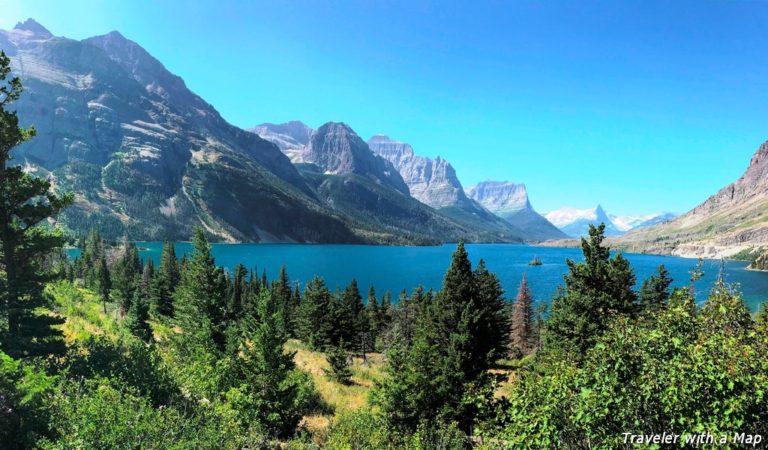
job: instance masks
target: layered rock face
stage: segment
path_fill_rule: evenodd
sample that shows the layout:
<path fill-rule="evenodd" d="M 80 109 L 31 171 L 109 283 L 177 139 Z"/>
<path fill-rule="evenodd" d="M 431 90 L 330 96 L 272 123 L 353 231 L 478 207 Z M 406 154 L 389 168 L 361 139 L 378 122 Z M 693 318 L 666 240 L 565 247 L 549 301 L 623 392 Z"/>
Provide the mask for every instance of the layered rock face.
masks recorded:
<path fill-rule="evenodd" d="M 510 182 L 489 181 L 485 181 L 467 189 L 468 196 L 479 202 L 488 209 L 493 212 L 499 214 L 504 214 L 516 212 L 531 207 L 528 197 L 527 190 L 524 184 L 518 184 Z"/>
<path fill-rule="evenodd" d="M 755 248 L 768 244 L 768 142 L 761 145 L 754 154 L 746 171 L 740 179 L 722 189 L 717 193 L 687 213 L 673 220 L 630 233 L 614 242 L 613 244 L 633 251 L 688 256 L 717 257 L 730 256 L 743 250 Z"/>
<path fill-rule="evenodd" d="M 416 155 L 409 144 L 391 139 L 384 135 L 376 135 L 367 141 L 368 145 L 373 152 L 391 162 L 398 171 L 408 186 L 412 196 L 418 200 L 434 208 L 444 208 L 469 203 L 453 167 L 445 160 L 439 157 L 432 159 Z"/>
<path fill-rule="evenodd" d="M 288 156 L 293 163 L 304 163 L 304 159 L 310 139 L 314 130 L 300 121 L 291 121 L 283 124 L 265 123 L 261 124 L 251 129 L 250 131 L 275 144 Z"/>
<path fill-rule="evenodd" d="M 35 125 L 38 136 L 14 150 L 15 162 L 52 179 L 57 188 L 75 192 L 76 203 L 62 214 L 62 223 L 80 232 L 97 225 L 109 237 L 128 236 L 135 239 L 187 239 L 196 225 L 202 225 L 212 234 L 225 240 L 325 242 L 330 241 L 359 241 L 343 222 L 324 209 L 297 170 L 275 145 L 225 122 L 214 108 L 186 88 L 183 80 L 167 71 L 163 65 L 139 46 L 116 32 L 80 41 L 56 37 L 32 20 L 9 31 L 0 31 L 0 48 L 11 57 L 14 74 L 20 77 L 26 90 L 16 104 L 22 125 Z"/>
<path fill-rule="evenodd" d="M 304 162 L 316 165 L 327 174 L 356 174 L 372 178 L 397 190 L 407 195 L 409 194 L 409 189 L 400 174 L 390 162 L 374 154 L 365 142 L 346 124 L 330 122 L 322 126 L 312 134 L 304 158 Z"/>
<path fill-rule="evenodd" d="M 495 214 L 504 219 L 516 227 L 525 231 L 529 239 L 539 241 L 555 239 L 562 239 L 568 236 L 535 211 L 531 205 L 525 185 L 504 181 L 486 181 L 467 189 L 467 195 Z"/>

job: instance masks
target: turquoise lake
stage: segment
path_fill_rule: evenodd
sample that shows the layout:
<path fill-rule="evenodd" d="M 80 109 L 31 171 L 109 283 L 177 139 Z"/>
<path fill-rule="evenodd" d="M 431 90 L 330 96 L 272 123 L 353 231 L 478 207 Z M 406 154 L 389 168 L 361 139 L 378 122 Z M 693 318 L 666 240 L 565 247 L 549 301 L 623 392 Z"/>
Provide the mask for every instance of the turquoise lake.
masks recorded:
<path fill-rule="evenodd" d="M 303 284 L 316 275 L 324 278 L 331 289 L 342 288 L 355 277 L 364 295 L 370 285 L 374 285 L 379 296 L 388 290 L 392 292 L 394 301 L 402 289 L 410 290 L 420 285 L 430 288 L 439 288 L 443 275 L 449 264 L 455 244 L 427 247 L 412 247 L 344 245 L 260 244 L 213 244 L 213 252 L 217 264 L 231 269 L 240 262 L 250 269 L 254 268 L 260 273 L 265 268 L 270 279 L 276 277 L 281 266 L 285 265 L 292 281 Z M 490 271 L 498 275 L 508 298 L 514 298 L 522 275 L 526 273 L 536 301 L 550 301 L 567 269 L 565 258 L 581 260 L 580 249 L 550 248 L 503 244 L 467 244 L 467 250 L 474 265 L 482 257 Z M 653 273 L 660 264 L 664 264 L 678 286 L 688 286 L 691 270 L 697 263 L 696 259 L 635 254 L 625 254 L 634 269 L 639 283 Z M 768 273 L 748 271 L 745 262 L 727 261 L 726 266 L 726 281 L 738 285 L 751 309 L 756 310 L 761 302 L 768 299 Z M 704 267 L 705 275 L 697 284 L 698 300 L 702 301 L 719 274 L 720 261 L 707 260 Z M 151 257 L 157 262 L 162 246 L 161 242 L 138 242 L 142 257 Z M 191 251 L 191 243 L 177 243 L 176 248 L 178 256 Z M 529 266 L 528 263 L 535 255 L 542 259 L 543 266 Z"/>

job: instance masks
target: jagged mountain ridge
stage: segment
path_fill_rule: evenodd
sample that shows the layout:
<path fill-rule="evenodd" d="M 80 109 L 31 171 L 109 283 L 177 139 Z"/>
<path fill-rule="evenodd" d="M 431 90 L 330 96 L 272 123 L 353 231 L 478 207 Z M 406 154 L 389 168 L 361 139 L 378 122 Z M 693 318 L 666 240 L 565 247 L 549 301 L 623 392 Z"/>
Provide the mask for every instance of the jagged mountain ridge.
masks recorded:
<path fill-rule="evenodd" d="M 106 236 L 139 239 L 186 239 L 195 225 L 203 225 L 214 237 L 229 241 L 328 242 L 365 242 L 335 212 L 325 207 L 295 168 L 276 146 L 227 123 L 214 108 L 186 88 L 183 80 L 167 71 L 162 64 L 133 42 L 115 32 L 81 41 L 56 37 L 32 20 L 9 31 L 0 31 L 0 48 L 11 57 L 13 70 L 21 78 L 26 90 L 16 106 L 23 125 L 35 124 L 38 136 L 14 151 L 16 162 L 42 175 L 50 176 L 57 188 L 75 192 L 76 203 L 62 214 L 61 222 L 74 231 L 84 231 L 93 226 L 99 226 Z"/>
<path fill-rule="evenodd" d="M 375 135 L 367 141 L 369 148 L 376 154 L 391 162 L 401 175 L 407 184 L 412 196 L 418 200 L 436 209 L 455 206 L 469 203 L 454 169 L 448 162 L 438 156 L 435 160 L 425 157 L 416 155 L 409 144 L 391 139 L 384 135 Z"/>
<path fill-rule="evenodd" d="M 588 235 L 589 225 L 598 225 L 603 222 L 606 226 L 605 231 L 605 236 L 617 236 L 623 234 L 624 230 L 614 222 L 600 204 L 591 209 L 579 209 L 568 207 L 564 207 L 554 211 L 545 214 L 546 219 L 556 226 L 563 232 L 571 237 L 578 237 Z"/>
<path fill-rule="evenodd" d="M 565 234 L 537 212 L 531 205 L 525 185 L 504 181 L 485 181 L 466 189 L 467 195 L 498 216 L 504 219 L 516 227 L 526 231 L 532 240 L 540 241 L 567 238 Z"/>
<path fill-rule="evenodd" d="M 735 182 L 725 187 L 685 214 L 673 220 L 630 233 L 614 241 L 613 245 L 630 251 L 663 254 L 669 254 L 692 257 L 725 257 L 733 255 L 743 250 L 752 249 L 768 244 L 768 142 L 764 142 L 754 153 L 744 174 Z"/>
<path fill-rule="evenodd" d="M 409 174 L 396 165 L 397 160 L 375 152 L 369 143 L 362 142 L 357 134 L 346 125 L 330 122 L 313 131 L 306 145 L 294 145 L 298 142 L 286 132 L 288 124 L 261 124 L 251 130 L 262 137 L 278 144 L 286 155 L 299 167 L 306 178 L 315 183 L 320 191 L 334 185 L 333 192 L 340 196 L 340 187 L 329 179 L 325 185 L 317 182 L 318 174 L 329 175 L 356 175 L 364 177 L 351 178 L 360 182 L 366 177 L 375 179 L 381 184 L 393 184 L 385 179 L 405 181 L 406 187 L 394 186 L 400 192 L 423 205 L 419 206 L 401 204 L 397 209 L 417 211 L 417 216 L 423 219 L 411 221 L 416 224 L 424 222 L 424 206 L 437 206 L 430 211 L 435 211 L 441 218 L 437 223 L 449 222 L 455 224 L 469 236 L 483 236 L 482 240 L 504 242 L 517 242 L 528 237 L 526 233 L 502 220 L 465 196 L 457 179 L 458 189 L 458 201 L 451 201 L 440 204 L 429 204 L 413 196 L 413 189 L 417 188 L 410 180 L 403 180 Z M 354 208 L 355 199 L 344 196 L 347 200 L 341 202 L 332 198 L 326 200 L 335 207 L 345 204 L 346 213 L 363 219 Z M 379 216 L 389 208 L 374 210 L 367 207 L 371 199 L 359 192 L 355 196 L 370 217 Z M 388 218 L 379 217 L 386 223 L 406 220 L 401 211 Z M 389 194 L 382 197 L 401 203 L 405 201 Z M 360 170 L 367 166 L 376 167 L 373 171 Z M 363 164 L 349 164 L 356 160 L 367 162 Z M 329 132 L 342 138 L 328 138 Z M 298 120 L 288 123 L 301 124 Z"/>

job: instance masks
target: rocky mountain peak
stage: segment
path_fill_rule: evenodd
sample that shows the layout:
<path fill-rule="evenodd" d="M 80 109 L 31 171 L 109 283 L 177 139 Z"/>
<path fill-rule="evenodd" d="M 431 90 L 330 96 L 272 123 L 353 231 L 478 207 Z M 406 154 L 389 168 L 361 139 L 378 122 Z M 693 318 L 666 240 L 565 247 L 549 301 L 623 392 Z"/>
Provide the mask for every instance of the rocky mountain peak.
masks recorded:
<path fill-rule="evenodd" d="M 307 150 L 303 157 L 305 162 L 314 164 L 321 168 L 326 174 L 356 174 L 370 177 L 390 186 L 405 194 L 409 194 L 408 187 L 394 166 L 387 160 L 376 155 L 362 139 L 347 124 L 339 122 L 328 122 L 312 133 Z"/>
<path fill-rule="evenodd" d="M 48 38 L 53 37 L 52 33 L 38 22 L 31 18 L 28 18 L 26 21 L 17 23 L 13 29 L 16 30 L 26 32 L 34 36 L 39 37 Z"/>
<path fill-rule="evenodd" d="M 434 160 L 415 154 L 413 148 L 407 143 L 394 140 L 383 134 L 372 136 L 367 142 L 373 152 L 392 163 L 408 185 L 411 195 L 419 201 L 435 208 L 443 208 L 469 202 L 453 167 L 445 160 L 439 157 Z"/>
<path fill-rule="evenodd" d="M 466 190 L 468 196 L 476 200 L 492 212 L 499 214 L 503 214 L 526 209 L 532 209 L 529 200 L 526 188 L 524 184 L 515 183 L 507 181 L 492 181 L 488 180 L 480 183 Z"/>

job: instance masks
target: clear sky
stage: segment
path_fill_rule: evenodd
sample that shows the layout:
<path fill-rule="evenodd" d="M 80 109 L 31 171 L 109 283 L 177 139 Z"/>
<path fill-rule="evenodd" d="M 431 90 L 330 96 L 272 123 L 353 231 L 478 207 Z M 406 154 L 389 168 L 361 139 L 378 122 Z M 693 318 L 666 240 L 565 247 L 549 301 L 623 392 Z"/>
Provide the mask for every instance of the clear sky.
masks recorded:
<path fill-rule="evenodd" d="M 768 138 L 768 1 L 501 1 L 497 2 L 387 1 L 69 0 L 0 0 L 0 29 L 32 16 L 57 35 L 78 39 L 117 30 L 144 47 L 237 126 L 249 127 L 259 123 L 300 119 L 314 127 L 331 120 L 349 123 L 365 139 L 378 132 L 412 144 L 417 153 L 451 160 L 465 186 L 486 179 L 526 182 L 534 207 L 543 212 L 563 206 L 586 208 L 600 203 L 612 214 L 634 214 L 665 210 L 684 212 L 741 175 L 757 147 Z"/>

